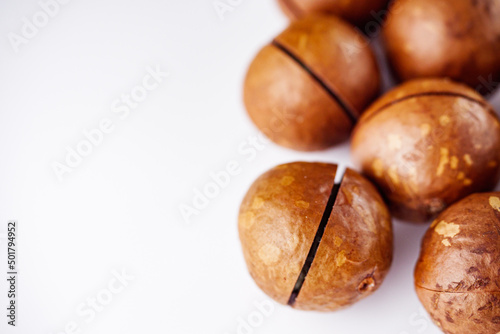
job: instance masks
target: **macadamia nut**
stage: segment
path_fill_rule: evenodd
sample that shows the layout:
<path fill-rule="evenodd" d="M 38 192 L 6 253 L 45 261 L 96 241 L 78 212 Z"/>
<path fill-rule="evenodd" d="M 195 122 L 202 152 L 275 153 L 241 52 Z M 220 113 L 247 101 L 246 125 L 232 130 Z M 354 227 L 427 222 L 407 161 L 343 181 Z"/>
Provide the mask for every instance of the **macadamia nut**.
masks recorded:
<path fill-rule="evenodd" d="M 331 311 L 350 305 L 372 293 L 380 286 L 389 269 L 392 259 L 392 227 L 389 213 L 382 199 L 372 184 L 357 173 L 348 168 L 340 184 L 334 184 L 338 166 L 330 164 L 297 162 L 275 167 L 258 178 L 250 188 L 241 205 L 239 217 L 239 233 L 244 255 L 250 274 L 261 289 L 276 301 L 302 310 Z"/>

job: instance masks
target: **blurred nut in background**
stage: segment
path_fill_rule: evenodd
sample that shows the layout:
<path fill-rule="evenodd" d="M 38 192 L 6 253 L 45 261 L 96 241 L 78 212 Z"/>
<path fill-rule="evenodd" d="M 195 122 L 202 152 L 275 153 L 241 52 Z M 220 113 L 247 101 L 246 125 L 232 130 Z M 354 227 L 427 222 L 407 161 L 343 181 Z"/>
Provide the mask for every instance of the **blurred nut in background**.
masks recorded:
<path fill-rule="evenodd" d="M 448 77 L 467 84 L 484 94 L 491 93 L 500 80 L 500 1 L 494 0 L 397 0 L 392 3 L 384 31 L 385 41 L 389 58 L 395 72 L 402 80 L 406 80 L 422 77 Z"/>
<path fill-rule="evenodd" d="M 380 85 L 380 75 L 374 54 L 361 33 L 356 32 L 352 26 L 337 17 L 321 15 L 308 17 L 294 22 L 271 43 L 261 50 L 251 64 L 247 74 L 244 86 L 244 100 L 249 116 L 261 131 L 278 144 L 298 150 L 307 151 L 324 149 L 347 139 L 355 122 L 364 109 L 377 97 Z"/>
<path fill-rule="evenodd" d="M 296 19 L 301 18 L 310 13 L 325 13 L 339 16 L 347 20 L 356 25 L 361 25 L 378 17 L 380 11 L 385 9 L 389 0 L 278 0 L 279 4 L 287 16 L 292 19 Z"/>
<path fill-rule="evenodd" d="M 446 333 L 461 334 L 470 334 L 474 333 L 495 334 L 500 332 L 500 192 L 472 195 L 450 207 L 436 219 L 424 237 L 420 257 L 417 263 L 415 273 L 415 285 L 418 296 L 436 324 Z"/>
<path fill-rule="evenodd" d="M 362 169 L 363 173 L 377 184 L 389 201 L 394 214 L 402 219 L 418 221 L 429 219 L 439 213 L 450 204 L 470 194 L 493 189 L 498 182 L 500 169 L 500 123 L 492 107 L 477 93 L 466 86 L 443 79 L 422 79 L 408 82 L 394 89 L 378 100 L 364 113 L 354 131 L 351 150 L 353 159 Z"/>
<path fill-rule="evenodd" d="M 388 210 L 374 186 L 359 174 L 349 169 L 345 173 L 341 184 L 334 185 L 338 166 L 330 164 L 297 162 L 275 167 L 258 178 L 248 191 L 241 205 L 239 217 L 239 233 L 245 259 L 250 273 L 257 284 L 265 293 L 280 303 L 304 310 L 331 311 L 350 305 L 372 293 L 380 286 L 389 269 L 392 259 L 393 241 L 391 220 Z"/>

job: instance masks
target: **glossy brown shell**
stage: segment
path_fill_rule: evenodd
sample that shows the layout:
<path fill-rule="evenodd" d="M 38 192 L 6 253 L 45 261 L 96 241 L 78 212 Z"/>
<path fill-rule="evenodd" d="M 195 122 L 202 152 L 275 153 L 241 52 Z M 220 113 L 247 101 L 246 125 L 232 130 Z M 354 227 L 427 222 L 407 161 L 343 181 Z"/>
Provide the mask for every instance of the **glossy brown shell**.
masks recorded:
<path fill-rule="evenodd" d="M 500 1 L 490 0 L 396 0 L 393 4 L 384 29 L 384 37 L 388 55 L 395 72 L 401 79 L 406 80 L 422 77 L 448 77 L 465 83 L 479 90 L 484 94 L 491 92 L 492 87 L 488 85 L 484 86 L 484 82 L 500 82 Z"/>
<path fill-rule="evenodd" d="M 296 19 L 301 18 L 308 14 L 315 12 L 337 15 L 347 20 L 356 25 L 362 25 L 367 22 L 372 20 L 376 22 L 376 18 L 372 13 L 373 10 L 377 14 L 386 7 L 388 0 L 277 0 L 280 6 L 288 17 L 292 19 Z"/>
<path fill-rule="evenodd" d="M 280 303 L 287 304 L 303 267 L 319 226 L 334 183 L 337 166 L 330 164 L 296 162 L 275 167 L 258 178 L 250 188 L 241 205 L 239 217 L 239 233 L 244 256 L 250 273 L 257 284 L 265 293 Z M 311 267 L 294 305 L 296 309 L 323 311 L 331 311 L 347 306 L 368 295 L 379 287 L 388 271 L 392 260 L 392 228 L 389 213 L 382 199 L 371 183 L 352 170 L 347 170 L 342 183 L 324 234 Z"/>
<path fill-rule="evenodd" d="M 455 204 L 441 214 L 430 227 L 423 240 L 420 256 L 415 269 L 415 285 L 418 296 L 436 324 L 447 334 L 495 334 L 500 332 L 500 192 L 490 193 L 474 194 Z"/>
<path fill-rule="evenodd" d="M 389 201 L 394 215 L 406 220 L 419 221 L 430 219 L 451 204 L 471 193 L 492 190 L 500 177 L 500 123 L 491 106 L 478 94 L 466 86 L 443 79 L 422 79 L 408 82 L 392 90 L 373 104 L 361 118 L 353 133 L 351 149 L 353 159 L 366 175 L 377 184 Z"/>
<path fill-rule="evenodd" d="M 338 18 L 320 15 L 307 17 L 294 22 L 270 44 L 261 50 L 250 65 L 244 84 L 244 102 L 248 113 L 253 122 L 273 141 L 283 146 L 304 151 L 308 151 L 324 149 L 347 139 L 353 126 L 353 120 L 341 105 L 345 104 L 351 111 L 355 119 L 377 95 L 380 87 L 380 75 L 374 54 L 361 35 L 347 23 Z"/>

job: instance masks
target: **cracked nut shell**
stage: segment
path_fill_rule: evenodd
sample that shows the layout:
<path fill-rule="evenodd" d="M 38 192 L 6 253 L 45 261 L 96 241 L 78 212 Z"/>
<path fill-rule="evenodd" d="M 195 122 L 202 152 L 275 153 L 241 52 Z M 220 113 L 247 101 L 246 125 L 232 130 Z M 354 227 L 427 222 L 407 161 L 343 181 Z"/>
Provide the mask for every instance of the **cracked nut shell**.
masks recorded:
<path fill-rule="evenodd" d="M 361 25 L 372 20 L 378 23 L 377 19 L 381 12 L 387 6 L 388 0 L 303 0 L 278 0 L 279 5 L 287 16 L 291 19 L 296 19 L 301 18 L 310 13 L 325 13 L 339 16 L 347 20 L 356 25 Z"/>
<path fill-rule="evenodd" d="M 405 220 L 418 221 L 427 220 L 439 213 L 449 205 L 472 193 L 492 190 L 497 183 L 500 176 L 500 123 L 492 107 L 478 94 L 467 86 L 443 79 L 420 79 L 407 82 L 391 91 L 374 103 L 363 115 L 353 133 L 351 148 L 353 159 L 367 177 L 377 184 L 388 200 L 394 215 Z"/>
<path fill-rule="evenodd" d="M 500 192 L 490 193 L 474 194 L 453 205 L 437 218 L 424 236 L 420 257 L 415 268 L 415 285 L 418 297 L 437 325 L 447 334 L 498 334 L 500 330 Z"/>
<path fill-rule="evenodd" d="M 491 93 L 500 79 L 500 1 L 492 0 L 443 0 L 439 1 L 431 0 L 396 0 L 390 10 L 384 30 L 384 38 L 389 59 L 395 72 L 402 80 L 406 80 L 422 77 L 448 77 L 465 83 L 485 94 Z"/>
<path fill-rule="evenodd" d="M 392 258 L 392 227 L 389 212 L 374 186 L 366 179 L 348 168 L 336 196 L 333 189 L 337 166 L 332 164 L 296 162 L 275 167 L 258 178 L 248 191 L 241 205 L 239 216 L 239 234 L 245 259 L 250 273 L 258 286 L 267 294 L 279 303 L 289 305 L 301 310 L 331 311 L 350 305 L 372 293 L 380 286 L 389 269 Z M 310 266 L 301 285 L 297 285 L 306 265 Z M 314 241 L 318 242 L 315 254 L 310 253 Z M 325 231 L 318 240 L 318 230 Z M 331 215 L 323 216 L 330 208 Z"/>
<path fill-rule="evenodd" d="M 347 139 L 357 118 L 365 108 L 378 95 L 380 83 L 379 71 L 374 54 L 368 45 L 359 48 L 360 39 L 364 39 L 352 26 L 338 18 L 320 15 L 307 17 L 293 23 L 271 43 L 261 50 L 250 65 L 244 84 L 244 101 L 248 114 L 257 127 L 276 143 L 296 150 L 307 151 L 324 149 Z"/>

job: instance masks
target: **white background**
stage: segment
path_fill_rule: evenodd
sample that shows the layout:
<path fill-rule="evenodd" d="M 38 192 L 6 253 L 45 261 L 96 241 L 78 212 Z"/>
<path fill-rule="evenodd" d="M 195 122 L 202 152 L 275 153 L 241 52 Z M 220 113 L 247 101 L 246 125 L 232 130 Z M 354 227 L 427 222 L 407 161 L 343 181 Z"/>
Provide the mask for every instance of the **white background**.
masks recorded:
<path fill-rule="evenodd" d="M 151 0 L 74 0 L 67 4 L 16 53 L 9 42 L 8 33 L 21 34 L 24 16 L 30 20 L 41 8 L 36 0 L 1 0 L 0 9 L 0 233 L 4 233 L 8 219 L 19 220 L 19 293 L 18 327 L 6 326 L 7 285 L 4 278 L 6 257 L 5 240 L 0 240 L 0 333 L 73 333 L 65 327 L 78 326 L 78 333 L 238 333 L 238 326 L 258 311 L 253 303 L 268 300 L 248 275 L 237 236 L 237 214 L 240 200 L 257 175 L 278 164 L 297 160 L 337 162 L 349 166 L 348 144 L 319 153 L 299 153 L 269 144 L 252 158 L 238 153 L 238 148 L 258 133 L 247 117 L 241 101 L 242 81 L 248 65 L 258 50 L 286 26 L 287 21 L 273 0 L 244 0 L 221 20 L 213 8 L 212 0 L 167 1 Z M 258 326 L 239 333 L 385 333 L 406 334 L 439 333 L 422 310 L 413 289 L 412 271 L 426 227 L 395 222 L 395 260 L 386 281 L 374 295 L 343 311 L 327 314 L 300 312 L 276 304 L 272 314 L 263 316 Z M 195 189 L 202 189 L 210 180 L 210 173 L 220 171 L 233 159 L 239 162 L 242 171 L 188 224 L 179 213 L 179 204 L 191 204 Z M 84 138 L 82 131 L 96 128 L 104 117 L 112 120 L 115 129 L 60 183 L 51 167 L 55 161 L 64 162 L 68 147 L 75 148 Z M 149 65 L 171 73 L 126 119 L 112 112 L 112 103 L 141 83 Z M 115 271 L 123 271 L 134 277 L 121 292 L 116 294 L 91 321 L 76 310 L 95 296 L 109 296 L 106 291 Z M 499 95 L 492 103 L 500 110 Z"/>

